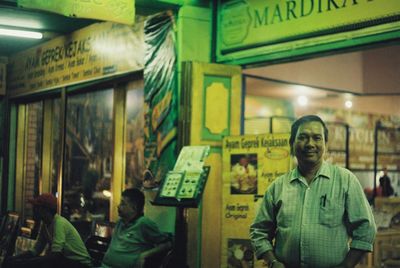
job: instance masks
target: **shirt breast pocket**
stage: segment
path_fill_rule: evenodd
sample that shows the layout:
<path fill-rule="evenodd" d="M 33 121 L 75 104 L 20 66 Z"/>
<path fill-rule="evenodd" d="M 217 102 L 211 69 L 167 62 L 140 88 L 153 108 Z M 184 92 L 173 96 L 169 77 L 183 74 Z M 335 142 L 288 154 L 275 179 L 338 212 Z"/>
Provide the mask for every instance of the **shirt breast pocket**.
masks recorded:
<path fill-rule="evenodd" d="M 325 225 L 329 227 L 334 227 L 339 225 L 343 223 L 344 208 L 344 204 L 339 203 L 334 203 L 334 201 L 329 199 L 325 199 L 327 201 L 320 205 L 319 216 L 319 220 L 320 224 Z"/>

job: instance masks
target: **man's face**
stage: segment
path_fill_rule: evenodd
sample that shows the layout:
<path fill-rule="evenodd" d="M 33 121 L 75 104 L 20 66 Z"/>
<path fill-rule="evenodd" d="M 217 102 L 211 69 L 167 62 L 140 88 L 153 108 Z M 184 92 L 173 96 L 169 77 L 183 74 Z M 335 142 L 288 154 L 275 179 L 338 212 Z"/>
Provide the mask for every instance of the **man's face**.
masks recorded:
<path fill-rule="evenodd" d="M 319 122 L 307 122 L 299 126 L 295 139 L 293 146 L 295 155 L 300 165 L 306 166 L 314 166 L 318 164 L 322 163 L 323 157 L 325 150 L 326 145 L 325 141 L 323 125 Z"/>
<path fill-rule="evenodd" d="M 118 206 L 118 213 L 121 218 L 125 220 L 128 220 L 135 217 L 137 215 L 137 211 L 135 206 L 129 201 L 129 199 L 123 196 L 122 195 L 120 204 Z"/>
<path fill-rule="evenodd" d="M 240 157 L 239 164 L 242 166 L 247 167 L 249 161 L 248 160 L 246 157 L 242 157 L 241 159 Z"/>

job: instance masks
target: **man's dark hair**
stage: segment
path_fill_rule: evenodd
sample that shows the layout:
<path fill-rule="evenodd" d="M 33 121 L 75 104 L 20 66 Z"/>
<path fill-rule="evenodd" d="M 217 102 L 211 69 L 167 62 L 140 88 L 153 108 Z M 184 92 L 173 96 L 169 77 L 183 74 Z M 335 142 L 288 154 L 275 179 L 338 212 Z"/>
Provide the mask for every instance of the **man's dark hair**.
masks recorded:
<path fill-rule="evenodd" d="M 326 125 L 320 117 L 316 115 L 307 115 L 302 117 L 301 117 L 294 122 L 291 127 L 291 132 L 289 142 L 292 154 L 293 152 L 293 146 L 298 129 L 302 124 L 309 122 L 320 122 L 322 125 L 324 129 L 324 133 L 325 143 L 329 142 L 328 141 L 328 129 L 326 126 Z"/>
<path fill-rule="evenodd" d="M 127 189 L 122 192 L 122 196 L 127 198 L 131 204 L 135 205 L 139 213 L 142 212 L 143 212 L 145 201 L 145 197 L 144 195 L 139 189 L 135 188 L 130 188 L 132 189 Z"/>

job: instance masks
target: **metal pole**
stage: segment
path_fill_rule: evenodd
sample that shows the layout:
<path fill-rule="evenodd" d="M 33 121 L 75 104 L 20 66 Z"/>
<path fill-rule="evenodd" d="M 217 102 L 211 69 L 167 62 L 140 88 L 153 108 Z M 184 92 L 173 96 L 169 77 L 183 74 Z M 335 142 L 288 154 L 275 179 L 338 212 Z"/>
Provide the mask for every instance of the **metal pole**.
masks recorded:
<path fill-rule="evenodd" d="M 380 121 L 377 121 L 375 126 L 374 137 L 374 174 L 373 183 L 374 187 L 373 194 L 373 198 L 372 203 L 374 203 L 376 195 L 377 195 L 376 184 L 377 169 L 378 145 L 378 133 L 381 123 L 380 125 Z"/>
<path fill-rule="evenodd" d="M 348 124 L 345 124 L 346 133 L 346 137 L 345 152 L 346 153 L 345 160 L 345 165 L 348 170 L 350 166 L 349 163 L 349 144 L 350 128 Z"/>

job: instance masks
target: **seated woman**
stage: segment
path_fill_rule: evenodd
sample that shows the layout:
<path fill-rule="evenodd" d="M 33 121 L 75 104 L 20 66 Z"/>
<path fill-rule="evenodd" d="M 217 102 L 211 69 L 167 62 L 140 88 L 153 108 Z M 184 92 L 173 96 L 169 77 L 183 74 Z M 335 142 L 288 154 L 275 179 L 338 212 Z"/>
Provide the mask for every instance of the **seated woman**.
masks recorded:
<path fill-rule="evenodd" d="M 155 223 L 146 217 L 143 212 L 145 200 L 144 194 L 139 189 L 127 189 L 122 194 L 121 202 L 117 209 L 120 217 L 115 226 L 110 244 L 102 262 L 102 267 L 110 268 L 125 267 L 142 267 L 146 258 L 159 252 L 167 250 L 172 247 L 172 240 L 169 234 L 161 232 Z"/>

